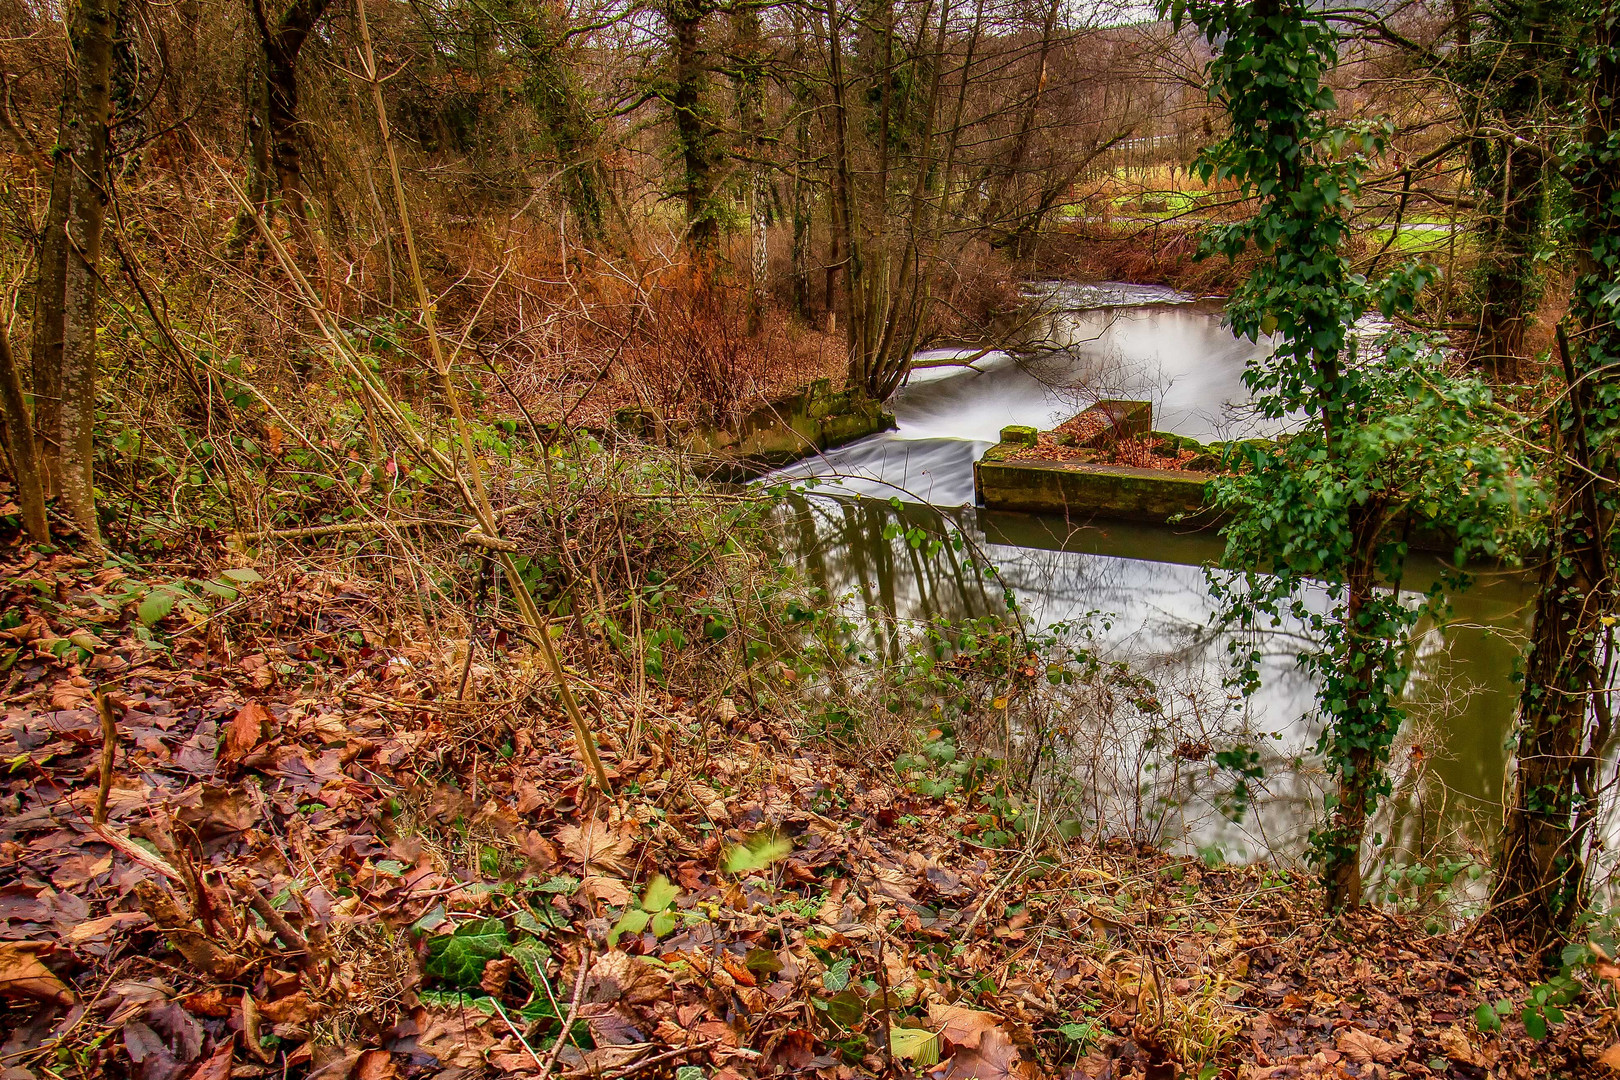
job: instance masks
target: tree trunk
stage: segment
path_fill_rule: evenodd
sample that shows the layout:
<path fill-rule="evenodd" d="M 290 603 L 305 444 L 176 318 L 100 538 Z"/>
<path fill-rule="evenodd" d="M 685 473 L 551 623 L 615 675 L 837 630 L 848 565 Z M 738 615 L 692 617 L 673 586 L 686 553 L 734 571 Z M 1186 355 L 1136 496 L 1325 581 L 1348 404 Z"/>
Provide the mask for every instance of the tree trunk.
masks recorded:
<path fill-rule="evenodd" d="M 1567 162 L 1579 273 L 1569 306 L 1576 341 L 1557 335 L 1568 388 L 1557 417 L 1563 450 L 1557 475 L 1553 535 L 1535 611 L 1530 650 L 1519 705 L 1516 766 L 1506 813 L 1497 897 L 1509 916 L 1540 946 L 1561 938 L 1582 910 L 1586 857 L 1599 791 L 1594 776 L 1610 742 L 1612 672 L 1614 659 L 1613 616 L 1618 608 L 1613 545 L 1620 476 L 1620 412 L 1620 301 L 1612 293 L 1620 267 L 1620 5 L 1610 1 L 1599 13 L 1591 52 L 1576 63 L 1591 60 L 1586 140 Z"/>
<path fill-rule="evenodd" d="M 332 0 L 295 0 L 272 25 L 264 8 L 264 0 L 250 0 L 250 9 L 259 32 L 264 72 L 266 138 L 270 163 L 280 195 L 292 220 L 302 229 L 309 219 L 309 201 L 303 166 L 306 136 L 301 123 L 297 66 L 303 45 L 328 8 Z"/>
<path fill-rule="evenodd" d="M 67 132 L 66 155 L 71 171 L 68 182 L 69 206 L 65 224 L 68 252 L 63 279 L 63 326 L 61 372 L 61 471 L 59 476 L 61 505 L 92 545 L 100 546 L 93 482 L 93 455 L 98 357 L 98 290 L 102 227 L 107 199 L 107 151 L 113 50 L 120 0 L 81 0 L 73 14 L 71 33 L 76 63 L 70 83 L 74 92 L 72 120 Z"/>
<path fill-rule="evenodd" d="M 707 74 L 702 40 L 703 28 L 709 9 L 704 0 L 672 0 L 664 5 L 664 18 L 672 36 L 672 86 L 669 101 L 682 170 L 681 194 L 685 207 L 688 245 L 697 252 L 711 252 L 719 235 L 715 144 L 719 134 L 708 116 L 704 95 Z"/>
<path fill-rule="evenodd" d="M 1368 817 L 1375 797 L 1373 789 L 1383 765 L 1371 739 L 1344 739 L 1349 744 L 1346 767 L 1341 769 L 1337 800 L 1329 819 L 1329 856 L 1323 867 L 1329 910 L 1360 907 L 1364 889 L 1360 861 Z M 1373 681 L 1379 676 L 1378 642 L 1367 640 L 1362 621 L 1377 584 L 1375 557 L 1382 525 L 1381 507 L 1373 503 L 1351 512 L 1349 524 L 1356 548 L 1346 577 L 1345 646 L 1338 666 L 1345 676 L 1346 714 L 1353 716 L 1365 709 L 1377 691 Z"/>
<path fill-rule="evenodd" d="M 55 498 L 60 489 L 62 430 L 62 370 L 64 315 L 63 303 L 67 256 L 66 221 L 70 199 L 68 180 L 72 169 L 66 149 L 72 93 L 65 89 L 54 163 L 50 200 L 40 246 L 35 285 L 31 356 L 33 378 L 35 437 L 39 452 L 42 486 L 46 499 Z"/>
<path fill-rule="evenodd" d="M 1545 157 L 1540 148 L 1526 143 L 1515 145 L 1503 139 L 1497 205 L 1499 217 L 1491 229 L 1491 243 L 1483 274 L 1483 320 L 1478 352 L 1489 378 L 1500 386 L 1518 382 L 1520 362 L 1526 355 L 1526 325 L 1541 295 L 1536 251 L 1544 223 Z"/>
<path fill-rule="evenodd" d="M 3 416 L 7 455 L 17 488 L 25 532 L 36 542 L 46 543 L 50 541 L 39 460 L 27 404 L 24 396 L 20 372 L 15 363 L 10 347 L 8 328 L 0 324 L 0 412 Z"/>

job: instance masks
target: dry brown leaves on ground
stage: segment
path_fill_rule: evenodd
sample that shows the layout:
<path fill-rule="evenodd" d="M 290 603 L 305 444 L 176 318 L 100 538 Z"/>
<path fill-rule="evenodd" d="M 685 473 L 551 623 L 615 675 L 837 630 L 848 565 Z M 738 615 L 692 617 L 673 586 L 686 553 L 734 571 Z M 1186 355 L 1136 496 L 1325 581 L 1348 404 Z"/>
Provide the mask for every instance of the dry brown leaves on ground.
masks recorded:
<path fill-rule="evenodd" d="M 618 741 L 628 722 L 607 724 L 602 749 L 622 794 L 616 802 L 583 789 L 563 719 L 517 657 L 487 684 L 509 688 L 509 698 L 475 705 L 453 701 L 459 671 L 442 642 L 379 623 L 375 599 L 357 584 L 294 574 L 268 584 L 280 612 L 272 632 L 227 634 L 170 615 L 143 636 L 113 573 L 68 559 L 13 556 L 4 584 L 5 683 L 0 748 L 9 764 L 0 837 L 0 989 L 5 998 L 4 1079 L 125 1075 L 151 1080 L 308 1076 L 346 1080 L 491 1075 L 715 1078 L 913 1073 L 944 1080 L 1212 1077 L 1599 1076 L 1615 1032 L 1613 1011 L 1575 1008 L 1547 1041 L 1533 1041 L 1515 1019 L 1487 1036 L 1471 1020 L 1482 999 L 1520 995 L 1537 974 L 1486 926 L 1435 936 L 1379 914 L 1325 923 L 1308 888 L 1252 869 L 1217 870 L 1120 843 L 1009 851 L 981 844 L 988 807 L 917 797 L 896 788 L 888 763 L 844 760 L 741 706 L 705 714 L 664 694 L 649 697 L 644 717 L 663 734 L 630 759 Z M 104 823 L 95 820 L 102 745 L 94 688 L 106 687 L 118 734 Z M 591 692 L 609 704 L 619 689 L 604 679 Z"/>

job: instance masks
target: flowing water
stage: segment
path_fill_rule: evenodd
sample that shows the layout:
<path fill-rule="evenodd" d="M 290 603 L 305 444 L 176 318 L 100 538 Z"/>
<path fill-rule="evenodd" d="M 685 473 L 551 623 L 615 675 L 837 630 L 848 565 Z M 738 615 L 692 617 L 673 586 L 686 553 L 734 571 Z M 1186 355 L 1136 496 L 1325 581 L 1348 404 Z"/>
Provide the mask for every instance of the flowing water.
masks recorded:
<path fill-rule="evenodd" d="M 973 506 L 972 464 L 1010 423 L 1049 428 L 1100 397 L 1152 399 L 1156 427 L 1205 440 L 1267 434 L 1276 431 L 1246 409 L 1241 371 L 1265 346 L 1237 339 L 1222 325 L 1219 306 L 1144 286 L 1050 286 L 1039 347 L 1017 357 L 994 352 L 971 364 L 920 369 L 891 403 L 899 430 L 869 437 L 773 475 L 770 481 L 814 479 L 796 505 L 796 554 L 828 590 L 901 620 L 978 615 L 1004 610 L 1003 585 L 1037 626 L 1087 622 L 1107 655 L 1129 660 L 1167 689 L 1170 701 L 1217 741 L 1241 730 L 1265 747 L 1263 796 L 1239 822 L 1217 809 L 1233 778 L 1206 762 L 1177 763 L 1176 783 L 1154 788 L 1173 802 L 1154 839 L 1235 859 L 1298 851 L 1319 812 L 1321 776 L 1309 758 L 1317 733 L 1311 679 L 1296 669 L 1297 629 L 1264 636 L 1261 689 L 1247 701 L 1227 690 L 1228 638 L 1209 629 L 1216 606 L 1206 570 L 1221 554 L 1218 536 L 1175 529 L 987 511 Z M 1497 818 L 1514 697 L 1512 671 L 1524 631 L 1528 591 L 1517 574 L 1479 570 L 1471 587 L 1455 594 L 1444 627 L 1424 627 L 1408 696 L 1412 719 L 1396 751 L 1397 793 L 1378 825 L 1394 851 L 1417 854 L 1436 843 L 1485 853 Z M 1000 571 L 994 581 L 950 550 L 927 559 L 887 529 L 897 515 L 936 534 L 958 528 Z M 1443 571 L 1436 560 L 1414 559 L 1402 587 L 1421 591 Z"/>

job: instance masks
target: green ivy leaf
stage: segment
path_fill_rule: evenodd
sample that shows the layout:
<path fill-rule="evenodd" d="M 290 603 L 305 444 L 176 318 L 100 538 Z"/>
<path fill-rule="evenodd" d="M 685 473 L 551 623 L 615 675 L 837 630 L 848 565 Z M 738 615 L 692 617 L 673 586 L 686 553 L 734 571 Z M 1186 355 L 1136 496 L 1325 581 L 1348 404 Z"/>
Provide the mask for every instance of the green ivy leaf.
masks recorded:
<path fill-rule="evenodd" d="M 853 958 L 845 958 L 832 965 L 821 977 L 822 984 L 827 989 L 836 993 L 845 989 L 849 983 L 854 964 Z"/>
<path fill-rule="evenodd" d="M 427 974 L 464 988 L 477 987 L 487 962 L 502 955 L 509 944 L 507 929 L 501 920 L 492 918 L 467 923 L 457 928 L 452 934 L 431 938 L 428 942 L 428 954 L 424 969 Z"/>
<path fill-rule="evenodd" d="M 434 906 L 411 925 L 410 929 L 417 934 L 427 934 L 443 924 L 448 920 L 443 903 Z"/>
<path fill-rule="evenodd" d="M 507 955 L 514 959 L 530 986 L 537 989 L 545 985 L 545 964 L 552 956 L 551 950 L 541 942 L 532 938 L 521 941 L 507 949 Z"/>
<path fill-rule="evenodd" d="M 417 996 L 422 1005 L 428 1008 L 450 1010 L 471 1009 L 492 1016 L 497 1015 L 498 1011 L 493 998 L 488 995 L 473 995 L 459 991 L 419 990 Z"/>

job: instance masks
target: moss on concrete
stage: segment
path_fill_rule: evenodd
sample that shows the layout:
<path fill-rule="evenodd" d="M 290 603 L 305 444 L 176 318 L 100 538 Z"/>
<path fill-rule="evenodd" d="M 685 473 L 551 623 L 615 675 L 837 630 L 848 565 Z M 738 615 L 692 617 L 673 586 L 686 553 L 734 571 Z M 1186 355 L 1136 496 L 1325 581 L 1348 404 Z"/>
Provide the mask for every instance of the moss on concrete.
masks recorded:
<path fill-rule="evenodd" d="M 623 409 L 614 415 L 619 429 L 650 441 L 664 441 L 702 460 L 702 471 L 725 480 L 743 480 L 809 456 L 896 426 L 893 415 L 883 410 L 882 405 L 857 390 L 832 391 L 830 381 L 822 378 L 804 389 L 748 412 L 735 425 L 688 421 L 662 424 L 648 409 Z"/>
<path fill-rule="evenodd" d="M 1006 454 L 987 456 L 975 465 L 975 487 L 978 503 L 990 509 L 1056 514 L 1074 518 L 1102 517 L 1150 523 L 1163 523 L 1185 517 L 1200 525 L 1214 525 L 1217 519 L 1204 506 L 1205 489 L 1211 475 L 1181 470 L 1157 470 L 1091 463 L 1007 460 Z"/>

